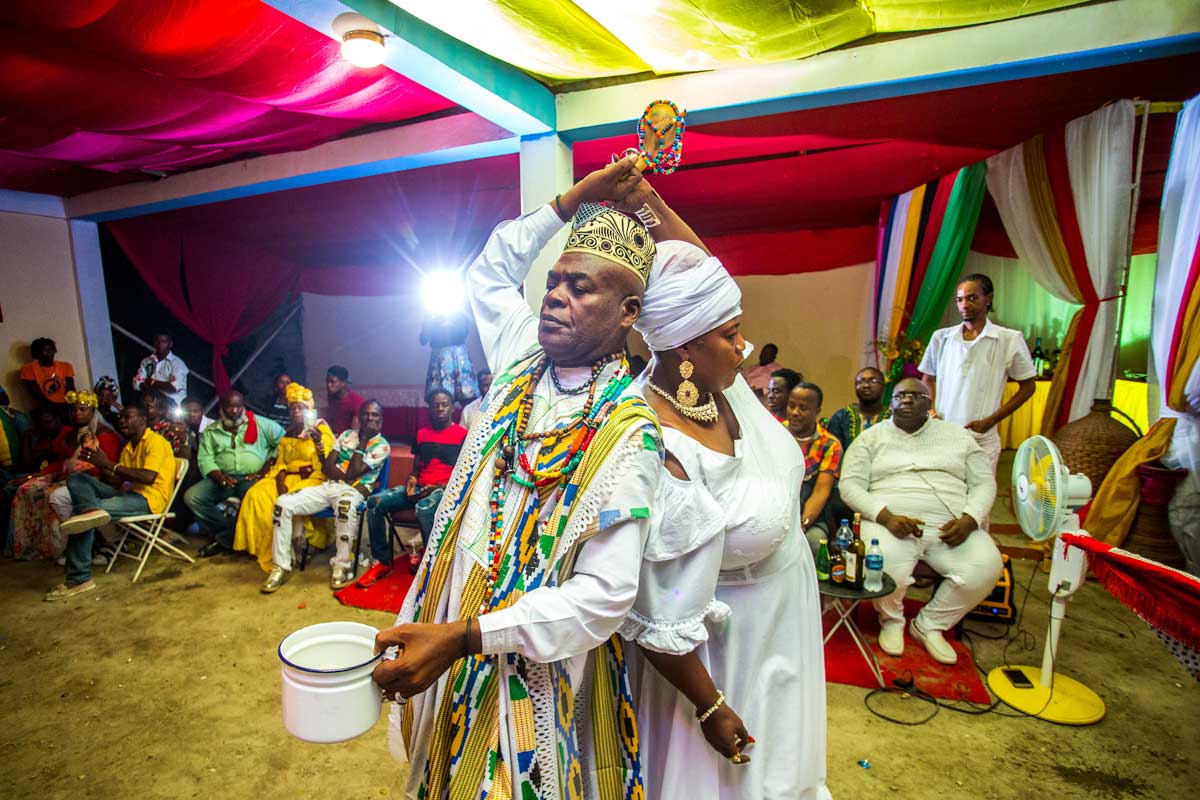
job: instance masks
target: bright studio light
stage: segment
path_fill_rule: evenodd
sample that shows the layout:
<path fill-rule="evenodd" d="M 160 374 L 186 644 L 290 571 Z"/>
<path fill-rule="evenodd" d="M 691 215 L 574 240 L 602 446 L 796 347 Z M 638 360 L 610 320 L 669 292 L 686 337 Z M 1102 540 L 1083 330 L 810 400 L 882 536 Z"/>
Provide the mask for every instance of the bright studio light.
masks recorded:
<path fill-rule="evenodd" d="M 421 295 L 423 303 L 429 313 L 440 316 L 451 316 L 462 309 L 465 301 L 465 289 L 460 272 L 449 270 L 438 270 L 426 274 L 422 286 Z"/>
<path fill-rule="evenodd" d="M 376 67 L 383 63 L 386 54 L 383 36 L 375 31 L 359 30 L 353 30 L 344 34 L 341 49 L 342 56 L 352 64 L 360 68 L 371 68 Z"/>

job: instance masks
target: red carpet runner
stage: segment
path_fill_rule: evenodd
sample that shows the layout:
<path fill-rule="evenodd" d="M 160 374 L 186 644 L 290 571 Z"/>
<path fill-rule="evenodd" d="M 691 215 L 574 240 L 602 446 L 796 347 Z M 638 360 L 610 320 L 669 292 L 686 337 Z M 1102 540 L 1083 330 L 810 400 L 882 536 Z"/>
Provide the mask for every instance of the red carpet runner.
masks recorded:
<path fill-rule="evenodd" d="M 397 558 L 396 566 L 388 576 L 365 590 L 353 584 L 335 593 L 335 597 L 344 605 L 361 608 L 395 613 L 399 611 L 414 577 L 408 570 L 407 558 Z"/>
<path fill-rule="evenodd" d="M 856 610 L 856 621 L 879 662 L 885 682 L 891 687 L 893 678 L 912 679 L 920 689 L 938 698 L 949 700 L 965 700 L 980 704 L 990 704 L 992 700 L 984 686 L 969 649 L 959 641 L 951 631 L 945 637 L 959 656 L 955 666 L 942 665 L 931 658 L 923 646 L 906 632 L 904 654 L 898 658 L 886 655 L 878 647 L 877 639 L 879 628 L 877 615 L 869 603 L 863 603 Z M 844 625 L 825 647 L 826 681 L 867 688 L 877 688 L 878 684 Z M 905 600 L 905 617 L 911 620 L 924 603 Z M 825 631 L 837 620 L 833 611 L 825 615 Z"/>

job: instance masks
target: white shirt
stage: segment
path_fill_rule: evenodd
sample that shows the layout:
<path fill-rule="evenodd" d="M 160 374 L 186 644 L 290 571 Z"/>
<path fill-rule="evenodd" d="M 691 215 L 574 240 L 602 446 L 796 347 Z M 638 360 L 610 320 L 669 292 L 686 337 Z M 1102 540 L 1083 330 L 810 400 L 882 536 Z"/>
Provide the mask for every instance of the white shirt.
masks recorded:
<path fill-rule="evenodd" d="M 461 426 L 469 430 L 475 421 L 481 414 L 482 397 L 477 397 L 466 405 L 463 408 L 461 415 Z"/>
<path fill-rule="evenodd" d="M 839 489 L 843 501 L 869 521 L 876 522 L 878 515 L 885 507 L 892 513 L 923 520 L 927 532 L 936 533 L 941 524 L 968 512 L 978 523 L 988 517 L 995 497 L 996 487 L 990 461 L 970 432 L 958 424 L 931 418 L 914 433 L 905 433 L 890 419 L 872 426 L 857 437 L 847 450 L 843 458 Z"/>
<path fill-rule="evenodd" d="M 163 392 L 174 400 L 177 406 L 181 406 L 187 395 L 187 383 L 188 369 L 183 361 L 172 352 L 169 352 L 166 357 L 160 360 L 156 354 L 149 355 L 140 362 L 137 372 L 133 378 L 132 384 L 134 391 L 141 391 L 144 382 L 150 379 L 171 383 L 175 388 L 175 392 Z"/>
<path fill-rule="evenodd" d="M 961 325 L 939 329 L 933 334 L 919 367 L 921 372 L 937 378 L 935 404 L 938 412 L 946 421 L 964 425 L 995 413 L 1001 406 L 1005 384 L 1009 379 L 1019 381 L 1037 377 L 1026 343 L 1020 332 L 996 325 L 988 320 L 979 335 L 972 341 L 964 341 Z M 999 435 L 994 426 L 988 435 Z"/>

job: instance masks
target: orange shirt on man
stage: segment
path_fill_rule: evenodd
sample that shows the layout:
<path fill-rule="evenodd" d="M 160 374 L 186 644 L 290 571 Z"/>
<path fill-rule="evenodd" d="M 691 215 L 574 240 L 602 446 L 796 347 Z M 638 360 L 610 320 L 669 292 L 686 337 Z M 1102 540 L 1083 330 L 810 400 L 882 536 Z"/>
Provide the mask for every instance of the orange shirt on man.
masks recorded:
<path fill-rule="evenodd" d="M 34 382 L 46 401 L 56 404 L 65 404 L 65 396 L 67 391 L 66 380 L 74 377 L 73 367 L 69 362 L 55 361 L 50 367 L 43 366 L 39 361 L 35 360 L 24 364 L 19 374 L 20 379 Z"/>

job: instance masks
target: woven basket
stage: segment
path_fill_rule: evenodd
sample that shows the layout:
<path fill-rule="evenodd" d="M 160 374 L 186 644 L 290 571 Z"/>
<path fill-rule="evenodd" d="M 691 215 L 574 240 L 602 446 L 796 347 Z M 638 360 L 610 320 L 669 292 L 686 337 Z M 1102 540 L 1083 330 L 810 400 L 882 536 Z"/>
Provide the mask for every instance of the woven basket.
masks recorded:
<path fill-rule="evenodd" d="M 1096 399 L 1089 414 L 1058 429 L 1053 438 L 1071 472 L 1084 474 L 1091 480 L 1093 494 L 1097 491 L 1112 466 L 1120 457 L 1139 438 L 1132 430 L 1110 416 L 1112 405 L 1110 400 Z"/>
<path fill-rule="evenodd" d="M 1185 559 L 1169 529 L 1167 506 L 1177 485 L 1188 474 L 1186 470 L 1168 469 L 1156 462 L 1139 466 L 1137 470 L 1141 484 L 1141 502 L 1127 538 L 1121 546 L 1128 551 L 1177 569 L 1185 569 Z"/>

